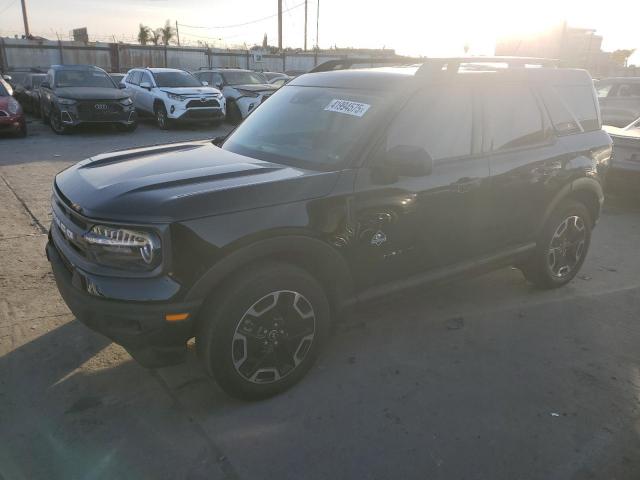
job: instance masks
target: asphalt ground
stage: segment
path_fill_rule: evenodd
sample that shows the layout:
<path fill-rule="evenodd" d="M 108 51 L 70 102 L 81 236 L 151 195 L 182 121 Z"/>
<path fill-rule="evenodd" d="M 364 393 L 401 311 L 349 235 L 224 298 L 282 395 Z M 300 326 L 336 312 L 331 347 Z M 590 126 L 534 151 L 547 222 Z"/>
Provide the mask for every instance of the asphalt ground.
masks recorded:
<path fill-rule="evenodd" d="M 58 295 L 44 252 L 52 178 L 58 171 L 93 154 L 135 146 L 213 137 L 230 128 L 186 127 L 164 132 L 145 122 L 131 134 L 89 128 L 61 138 L 34 119 L 27 139 L 0 138 L 0 463 L 0 479 L 484 479 L 491 480 L 640 479 L 640 199 L 613 193 L 608 199 L 584 267 L 573 283 L 556 291 L 540 291 L 531 287 L 516 269 L 507 268 L 479 277 L 415 291 L 361 308 L 340 321 L 317 364 L 300 384 L 276 398 L 248 404 L 229 398 L 204 373 L 191 353 L 186 364 L 152 371 L 138 366 L 124 350 L 76 321 Z"/>

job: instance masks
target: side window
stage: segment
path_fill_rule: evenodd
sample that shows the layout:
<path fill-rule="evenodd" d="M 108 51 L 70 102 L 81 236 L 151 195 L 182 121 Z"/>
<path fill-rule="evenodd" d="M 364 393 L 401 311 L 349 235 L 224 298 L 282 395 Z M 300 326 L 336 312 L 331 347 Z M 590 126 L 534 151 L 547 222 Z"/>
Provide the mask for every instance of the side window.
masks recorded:
<path fill-rule="evenodd" d="M 606 98 L 610 93 L 612 89 L 613 85 L 614 84 L 608 83 L 600 83 L 596 85 L 596 90 L 598 98 Z"/>
<path fill-rule="evenodd" d="M 224 83 L 222 75 L 216 72 L 213 72 L 210 84 L 212 86 L 221 85 Z"/>
<path fill-rule="evenodd" d="M 615 91 L 615 96 L 620 97 L 640 97 L 640 83 L 635 84 L 631 83 L 632 84 L 620 84 L 616 92 Z"/>
<path fill-rule="evenodd" d="M 543 115 L 530 88 L 526 85 L 504 84 L 489 88 L 485 94 L 485 117 L 490 136 L 489 140 L 492 151 L 514 148 L 521 148 L 541 143 L 548 137 L 544 127 Z"/>
<path fill-rule="evenodd" d="M 398 145 L 404 145 L 424 148 L 434 160 L 465 156 L 470 155 L 472 146 L 473 94 L 470 88 L 463 87 L 437 87 L 419 93 L 409 101 L 393 122 L 388 131 L 386 146 L 387 151 Z"/>
<path fill-rule="evenodd" d="M 559 134 L 569 134 L 578 132 L 582 130 L 587 131 L 599 130 L 600 126 L 596 106 L 593 95 L 593 90 L 590 86 L 582 85 L 559 85 L 546 88 L 543 93 L 543 98 L 548 111 L 555 128 Z"/>
<path fill-rule="evenodd" d="M 130 83 L 135 85 L 139 85 L 141 76 L 142 76 L 142 72 L 137 70 L 137 71 L 132 72 L 131 76 Z"/>
<path fill-rule="evenodd" d="M 141 76 L 140 83 L 146 82 L 153 86 L 154 84 L 153 79 L 152 81 L 151 75 L 147 72 L 143 72 Z"/>

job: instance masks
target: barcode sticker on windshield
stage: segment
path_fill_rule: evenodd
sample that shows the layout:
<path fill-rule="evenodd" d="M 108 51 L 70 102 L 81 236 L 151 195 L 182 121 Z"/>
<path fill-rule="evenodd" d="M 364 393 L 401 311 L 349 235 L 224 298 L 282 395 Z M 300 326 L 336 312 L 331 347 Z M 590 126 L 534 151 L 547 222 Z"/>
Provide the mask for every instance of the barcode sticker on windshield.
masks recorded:
<path fill-rule="evenodd" d="M 334 99 L 325 107 L 324 111 L 329 111 L 346 114 L 354 116 L 361 117 L 365 114 L 370 107 L 369 104 L 362 103 L 339 99 Z"/>

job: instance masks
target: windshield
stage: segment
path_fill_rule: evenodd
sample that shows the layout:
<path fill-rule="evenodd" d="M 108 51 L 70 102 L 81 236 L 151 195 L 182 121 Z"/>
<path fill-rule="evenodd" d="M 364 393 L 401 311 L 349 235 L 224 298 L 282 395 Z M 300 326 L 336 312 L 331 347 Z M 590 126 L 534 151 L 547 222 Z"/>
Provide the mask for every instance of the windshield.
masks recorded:
<path fill-rule="evenodd" d="M 222 74 L 226 83 L 230 85 L 239 85 L 258 84 L 262 84 L 267 83 L 265 78 L 260 74 L 254 72 L 244 71 L 227 71 Z"/>
<path fill-rule="evenodd" d="M 156 72 L 153 74 L 158 87 L 166 87 L 170 88 L 185 87 L 202 87 L 202 83 L 192 75 L 190 73 L 182 71 L 177 71 L 173 72 Z"/>
<path fill-rule="evenodd" d="M 310 87 L 284 86 L 247 118 L 224 143 L 222 148 L 230 151 L 257 159 L 321 170 L 335 168 L 346 160 L 351 151 L 367 139 L 367 134 L 373 121 L 384 108 L 385 97 L 360 90 Z"/>
<path fill-rule="evenodd" d="M 74 87 L 87 87 L 110 88 L 116 88 L 110 77 L 104 72 L 93 70 L 58 70 L 55 75 L 55 87 L 59 88 Z"/>

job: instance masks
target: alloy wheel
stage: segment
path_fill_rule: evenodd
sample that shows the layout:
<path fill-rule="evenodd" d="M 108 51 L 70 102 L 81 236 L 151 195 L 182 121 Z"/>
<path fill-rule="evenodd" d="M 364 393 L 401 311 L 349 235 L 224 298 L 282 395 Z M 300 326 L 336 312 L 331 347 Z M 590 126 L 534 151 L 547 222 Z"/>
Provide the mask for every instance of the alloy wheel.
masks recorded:
<path fill-rule="evenodd" d="M 560 279 L 570 275 L 573 271 L 580 263 L 585 253 L 585 249 L 587 233 L 584 221 L 581 217 L 574 215 L 566 218 L 558 225 L 552 237 L 547 254 L 547 264 L 553 276 Z"/>
<path fill-rule="evenodd" d="M 316 333 L 316 315 L 310 302 L 300 293 L 289 290 L 279 290 L 267 294 L 256 302 L 246 311 L 236 327 L 232 340 L 231 357 L 236 372 L 249 382 L 260 384 L 272 383 L 280 380 L 290 374 L 303 362 L 310 350 Z"/>

